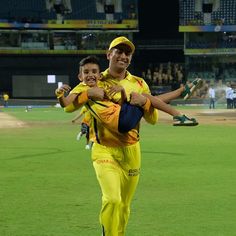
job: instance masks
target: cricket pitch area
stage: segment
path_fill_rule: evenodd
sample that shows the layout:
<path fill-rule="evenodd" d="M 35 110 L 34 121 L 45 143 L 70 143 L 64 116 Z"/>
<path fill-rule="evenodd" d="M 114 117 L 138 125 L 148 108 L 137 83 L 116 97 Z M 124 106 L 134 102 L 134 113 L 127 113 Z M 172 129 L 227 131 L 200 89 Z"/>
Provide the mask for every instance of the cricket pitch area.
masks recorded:
<path fill-rule="evenodd" d="M 196 118 L 200 125 L 201 124 L 217 124 L 221 125 L 228 124 L 236 124 L 236 109 L 196 109 L 198 108 L 190 109 L 192 108 L 186 109 L 178 108 L 179 111 L 191 118 L 193 117 Z M 23 128 L 28 126 L 27 123 L 20 120 L 4 112 L 0 112 L 0 128 Z M 170 115 L 161 111 L 159 111 L 159 121 L 157 122 L 164 123 L 172 123 L 172 119 Z"/>
<path fill-rule="evenodd" d="M 180 111 L 184 114 L 191 118 L 193 117 L 196 118 L 200 125 L 203 124 L 217 124 L 221 125 L 228 124 L 236 124 L 236 110 L 230 109 L 177 109 Z M 170 116 L 169 115 L 165 113 L 160 111 L 159 114 L 159 122 L 169 123 L 172 121 Z"/>
<path fill-rule="evenodd" d="M 0 128 L 22 128 L 27 126 L 25 122 L 21 121 L 14 117 L 5 113 L 1 112 L 0 113 Z"/>

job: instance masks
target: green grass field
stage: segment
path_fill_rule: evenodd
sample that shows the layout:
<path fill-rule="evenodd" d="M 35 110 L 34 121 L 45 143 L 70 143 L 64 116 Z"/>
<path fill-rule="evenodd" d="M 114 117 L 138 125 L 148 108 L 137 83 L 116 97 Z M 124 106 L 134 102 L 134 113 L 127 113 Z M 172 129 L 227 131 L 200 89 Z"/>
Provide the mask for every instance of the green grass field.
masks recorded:
<path fill-rule="evenodd" d="M 98 218 L 101 202 L 101 195 L 90 158 L 90 151 L 84 149 L 85 139 L 76 142 L 76 136 L 80 128 L 79 125 L 72 125 L 71 120 L 76 114 L 65 114 L 62 109 L 54 108 L 38 108 L 26 113 L 23 108 L 3 109 L 9 114 L 27 122 L 29 126 L 25 128 L 7 129 L 1 129 L 0 146 L 0 236 L 100 236 L 101 234 Z M 231 236 L 236 235 L 236 173 L 235 169 L 236 163 L 235 145 L 236 135 L 236 125 L 200 125 L 196 127 L 175 127 L 160 122 L 154 126 L 143 123 L 141 131 L 142 159 L 142 166 L 140 182 L 132 204 L 132 211 L 127 230 L 127 236 Z"/>

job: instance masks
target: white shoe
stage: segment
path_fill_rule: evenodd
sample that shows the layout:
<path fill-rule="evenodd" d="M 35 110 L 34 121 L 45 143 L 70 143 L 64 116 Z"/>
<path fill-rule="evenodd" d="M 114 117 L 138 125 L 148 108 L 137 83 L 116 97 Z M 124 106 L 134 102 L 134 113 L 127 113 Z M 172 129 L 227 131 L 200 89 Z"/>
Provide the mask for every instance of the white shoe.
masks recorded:
<path fill-rule="evenodd" d="M 86 150 L 89 150 L 90 149 L 90 145 L 88 143 L 85 147 Z"/>
<path fill-rule="evenodd" d="M 76 138 L 78 142 L 80 140 L 83 134 L 82 133 L 81 131 L 77 136 Z"/>

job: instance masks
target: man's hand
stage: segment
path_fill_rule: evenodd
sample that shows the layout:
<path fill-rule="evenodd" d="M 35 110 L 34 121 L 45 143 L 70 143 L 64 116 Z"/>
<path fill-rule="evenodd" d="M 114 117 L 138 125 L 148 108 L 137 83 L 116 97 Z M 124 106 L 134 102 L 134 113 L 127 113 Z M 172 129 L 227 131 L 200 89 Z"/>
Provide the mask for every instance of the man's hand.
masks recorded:
<path fill-rule="evenodd" d="M 104 98 L 104 93 L 105 95 L 104 90 L 104 89 L 98 87 L 94 87 L 90 89 L 89 88 L 87 92 L 88 94 L 88 98 L 96 100 L 103 100 Z"/>
<path fill-rule="evenodd" d="M 107 94 L 109 97 L 113 97 L 116 93 L 123 92 L 124 92 L 124 90 L 123 86 L 119 85 L 114 85 L 110 87 L 109 88 L 109 89 L 107 93 Z"/>
<path fill-rule="evenodd" d="M 142 107 L 143 106 L 146 104 L 147 98 L 140 94 L 135 92 L 132 92 L 131 95 L 130 100 L 130 104 Z"/>
<path fill-rule="evenodd" d="M 69 85 L 65 84 L 63 84 L 63 85 L 55 90 L 55 94 L 57 97 L 58 98 L 62 97 L 64 94 L 65 93 L 69 92 L 71 89 L 71 87 Z"/>

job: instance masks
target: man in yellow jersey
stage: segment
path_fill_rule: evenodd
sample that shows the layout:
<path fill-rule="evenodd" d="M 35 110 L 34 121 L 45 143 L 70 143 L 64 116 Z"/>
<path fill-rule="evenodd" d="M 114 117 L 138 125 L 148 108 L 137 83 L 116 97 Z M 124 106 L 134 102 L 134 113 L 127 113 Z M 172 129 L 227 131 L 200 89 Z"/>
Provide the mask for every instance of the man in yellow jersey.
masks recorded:
<path fill-rule="evenodd" d="M 100 222 L 102 226 L 103 236 L 124 236 L 130 213 L 130 209 L 131 201 L 135 192 L 139 179 L 141 164 L 141 156 L 139 140 L 139 126 L 126 133 L 120 133 L 114 132 L 105 127 L 97 120 L 95 127 L 95 131 L 97 139 L 92 149 L 92 156 L 93 164 L 102 193 L 102 208 L 100 214 Z M 135 92 L 134 99 L 130 101 L 131 104 L 141 106 L 144 111 L 144 117 L 148 123 L 155 124 L 158 118 L 157 111 L 151 105 L 150 100 L 138 94 L 146 93 L 150 93 L 148 86 L 143 79 L 132 75 L 127 70 L 132 58 L 135 48 L 131 41 L 124 37 L 118 37 L 113 40 L 110 45 L 107 54 L 107 58 L 109 61 L 109 68 L 102 73 L 103 77 L 98 88 L 93 88 L 88 90 L 88 97 L 102 100 L 104 95 L 104 90 L 108 90 L 110 86 L 117 85 L 124 87 L 127 95 L 127 99 L 129 102 L 131 93 Z M 120 100 L 120 92 L 112 95 L 113 100 Z"/>
<path fill-rule="evenodd" d="M 131 201 L 135 192 L 139 179 L 141 164 L 141 156 L 139 140 L 139 126 L 126 133 L 117 134 L 102 126 L 97 123 L 97 134 L 101 144 L 95 143 L 92 153 L 92 157 L 93 163 L 102 192 L 102 208 L 100 214 L 100 221 L 103 231 L 103 235 L 108 236 L 124 236 L 130 213 L 130 209 Z M 113 85 L 120 85 L 124 87 L 129 102 L 132 91 L 136 93 L 135 100 L 130 101 L 131 104 L 141 106 L 144 111 L 144 117 L 150 124 L 155 124 L 158 118 L 157 111 L 151 105 L 150 101 L 146 98 L 137 94 L 150 93 L 148 86 L 144 80 L 129 73 L 127 69 L 131 61 L 135 48 L 132 42 L 124 37 L 118 37 L 113 40 L 110 45 L 107 54 L 107 58 L 109 61 L 109 68 L 102 73 L 103 77 L 102 82 L 105 89 Z M 113 96 L 113 99 L 119 99 L 119 92 Z M 89 96 L 93 96 L 91 89 L 88 93 Z M 94 95 L 99 93 L 98 88 Z"/>
<path fill-rule="evenodd" d="M 130 213 L 130 209 L 131 201 L 135 192 L 139 179 L 141 164 L 141 156 L 139 140 L 139 124 L 133 129 L 126 133 L 122 133 L 112 130 L 107 127 L 98 119 L 94 119 L 94 130 L 96 139 L 92 149 L 92 156 L 93 164 L 102 193 L 102 206 L 100 214 L 100 220 L 103 236 L 124 236 Z M 98 87 L 93 87 L 82 93 L 79 97 L 77 93 L 70 96 L 71 100 L 78 99 L 78 103 L 83 103 L 91 99 L 95 101 L 100 100 L 104 100 L 105 93 L 111 96 L 108 98 L 114 101 L 119 101 L 121 97 L 121 93 L 116 93 L 110 92 L 110 88 L 117 85 L 122 86 L 125 90 L 128 102 L 134 105 L 142 107 L 144 113 L 143 117 L 148 123 L 155 124 L 158 119 L 158 114 L 156 109 L 152 107 L 149 99 L 141 95 L 143 93 L 150 93 L 149 87 L 143 79 L 130 74 L 127 70 L 132 58 L 135 48 L 131 41 L 124 37 L 118 37 L 113 40 L 110 45 L 107 54 L 107 58 L 109 61 L 109 68 L 102 73 L 102 78 Z M 96 109 L 99 109 L 99 104 L 94 103 L 90 108 L 91 114 L 96 113 Z M 60 94 L 58 94 L 58 99 L 63 99 Z M 75 108 L 72 109 L 78 108 L 74 102 Z"/>

